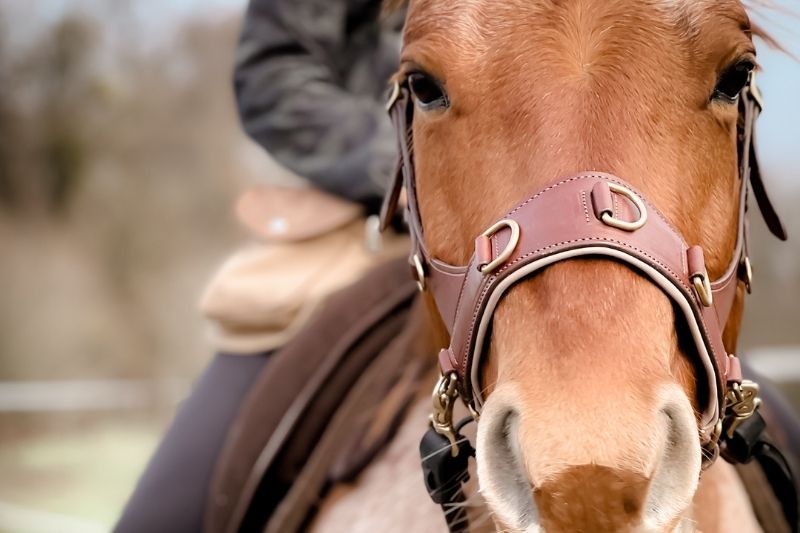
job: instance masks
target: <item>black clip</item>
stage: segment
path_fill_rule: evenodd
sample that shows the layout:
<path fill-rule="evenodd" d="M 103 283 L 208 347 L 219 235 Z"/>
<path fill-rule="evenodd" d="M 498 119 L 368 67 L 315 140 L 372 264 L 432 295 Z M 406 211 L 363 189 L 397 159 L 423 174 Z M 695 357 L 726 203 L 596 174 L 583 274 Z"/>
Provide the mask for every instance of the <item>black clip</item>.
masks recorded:
<path fill-rule="evenodd" d="M 469 458 L 475 456 L 475 450 L 467 438 L 460 434 L 460 430 L 470 419 L 459 423 L 456 430 L 456 443 L 458 452 L 455 458 L 451 452 L 452 446 L 448 438 L 438 433 L 430 425 L 420 442 L 420 453 L 425 485 L 432 500 L 438 504 L 452 503 L 460 489 L 461 484 L 469 480 L 468 467 Z"/>
<path fill-rule="evenodd" d="M 758 448 L 762 445 L 762 438 L 767 425 L 758 411 L 755 411 L 748 419 L 744 421 L 736 428 L 731 436 L 724 439 L 721 448 L 721 454 L 724 459 L 731 463 L 748 464 L 758 452 Z"/>

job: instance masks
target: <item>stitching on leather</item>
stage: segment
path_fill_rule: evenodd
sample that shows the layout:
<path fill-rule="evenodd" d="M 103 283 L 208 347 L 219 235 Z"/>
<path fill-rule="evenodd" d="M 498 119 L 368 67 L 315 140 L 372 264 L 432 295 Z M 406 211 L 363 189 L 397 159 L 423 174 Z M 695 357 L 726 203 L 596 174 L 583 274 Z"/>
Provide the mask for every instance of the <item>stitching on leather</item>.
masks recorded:
<path fill-rule="evenodd" d="M 461 286 L 456 304 L 456 311 L 453 318 L 453 333 L 455 333 L 455 328 L 458 323 L 458 319 L 461 312 L 461 304 L 467 279 L 468 279 L 470 273 L 469 269 L 473 262 L 471 259 L 467 266 L 467 271 L 461 284 Z"/>
<path fill-rule="evenodd" d="M 584 191 L 581 191 L 581 197 L 583 209 L 585 217 L 586 223 L 590 223 L 589 210 L 588 212 L 587 201 L 587 197 L 585 189 Z"/>
<path fill-rule="evenodd" d="M 687 276 L 689 271 L 688 264 L 688 246 L 686 250 L 682 255 L 681 253 L 681 265 L 683 269 L 683 271 L 687 273 Z"/>
<path fill-rule="evenodd" d="M 730 276 L 723 279 L 719 279 L 712 283 L 712 291 L 720 291 L 725 289 L 730 286 L 730 285 L 733 280 L 737 280 L 738 284 L 738 274 L 735 269 Z"/>
<path fill-rule="evenodd" d="M 484 287 L 475 303 L 479 304 L 473 307 L 473 313 L 467 337 L 467 341 L 462 351 L 463 357 L 461 358 L 464 363 L 461 373 L 467 378 L 466 372 L 470 355 L 473 350 L 470 349 L 473 344 L 471 340 L 474 329 L 478 316 L 478 310 L 485 297 L 487 292 L 493 281 L 497 278 L 497 274 L 483 278 Z M 495 256 L 499 255 L 496 239 L 492 239 L 493 246 L 495 251 Z M 461 292 L 462 294 L 466 284 L 466 278 L 462 285 Z M 457 319 L 460 309 L 460 304 L 457 310 L 455 323 L 457 323 Z M 461 300 L 461 293 L 459 297 L 459 305 Z"/>
<path fill-rule="evenodd" d="M 547 187 L 526 200 L 511 211 L 506 215 L 507 217 L 512 215 L 529 203 L 535 200 L 542 195 L 547 192 L 560 186 L 573 181 L 595 177 L 593 178 L 603 179 L 602 176 L 594 174 L 588 174 L 584 175 L 576 176 L 558 182 Z"/>
<path fill-rule="evenodd" d="M 540 248 L 522 256 L 507 265 L 485 281 L 484 287 L 476 301 L 473 311 L 472 318 L 466 339 L 466 343 L 462 350 L 462 357 L 463 365 L 455 365 L 461 367 L 461 374 L 468 378 L 466 372 L 471 362 L 471 355 L 478 348 L 474 346 L 473 334 L 478 315 L 490 286 L 493 286 L 495 280 L 504 272 L 512 266 L 532 256 L 547 250 L 579 242 L 606 242 L 615 243 L 640 253 L 671 274 L 678 283 L 692 295 L 692 290 L 686 285 L 673 270 L 646 252 L 636 247 L 617 240 L 597 237 L 598 238 L 583 238 L 559 242 Z M 706 343 L 712 358 L 716 360 L 715 347 L 701 313 L 698 323 L 707 342 Z"/>
<path fill-rule="evenodd" d="M 480 304 L 485 297 L 487 290 L 500 275 L 514 265 L 534 255 L 557 247 L 579 242 L 605 242 L 614 243 L 639 253 L 671 274 L 681 287 L 693 294 L 692 289 L 684 284 L 677 273 L 650 254 L 639 248 L 617 239 L 599 238 L 583 238 L 559 242 L 530 252 L 505 265 L 493 275 L 485 279 L 485 286 L 476 302 Z M 681 235 L 668 219 L 640 193 L 634 190 L 627 184 L 607 176 L 592 173 L 572 177 L 562 180 L 543 189 L 520 204 L 505 216 L 510 217 L 527 205 L 546 193 L 563 185 L 574 181 L 593 178 L 612 182 L 630 189 L 635 194 L 669 227 L 682 243 L 686 244 Z M 467 343 L 463 351 L 463 371 L 467 370 L 467 361 L 470 355 L 467 351 L 470 345 L 480 305 L 476 305 L 474 309 L 467 337 Z M 462 283 L 453 324 L 457 324 L 461 309 L 461 302 L 466 283 Z M 589 222 L 585 190 L 582 194 L 585 213 Z M 496 256 L 498 253 L 496 240 L 492 239 Z M 614 198 L 615 210 L 618 209 L 616 197 Z M 705 331 L 705 323 L 701 325 Z M 708 332 L 704 331 L 707 337 Z"/>
<path fill-rule="evenodd" d="M 547 250 L 570 244 L 581 242 L 605 242 L 614 243 L 629 249 L 634 250 L 661 267 L 675 277 L 681 286 L 686 289 L 691 293 L 691 288 L 684 284 L 679 275 L 675 273 L 672 269 L 647 252 L 625 242 L 614 239 L 599 237 L 587 237 L 573 240 L 563 241 L 546 246 L 530 252 L 516 259 L 502 268 L 497 275 L 499 275 L 514 265 L 532 256 Z"/>
<path fill-rule="evenodd" d="M 465 374 L 472 363 L 471 358 L 477 349 L 474 345 L 473 334 L 479 311 L 489 289 L 493 283 L 502 273 L 515 264 L 543 251 L 569 244 L 580 242 L 606 242 L 615 243 L 640 253 L 671 274 L 678 284 L 692 294 L 692 290 L 686 285 L 673 270 L 646 252 L 636 247 L 617 240 L 597 237 L 599 238 L 584 238 L 564 241 L 543 247 L 522 256 L 504 267 L 490 278 L 485 278 L 484 287 L 476 301 L 465 345 L 462 351 L 462 357 L 463 365 L 454 365 L 460 368 L 461 373 L 467 380 L 472 379 Z M 702 310 L 695 319 L 703 337 L 718 380 L 722 377 L 721 369 L 717 368 L 718 364 L 715 343 L 706 325 Z M 714 319 L 718 318 L 715 311 L 712 315 Z"/>
<path fill-rule="evenodd" d="M 637 251 L 672 274 L 681 287 L 693 294 L 692 290 L 682 282 L 674 271 L 650 255 L 638 248 L 613 239 L 599 238 L 582 238 L 557 243 L 541 248 L 522 256 L 502 269 L 486 283 L 477 300 L 472 319 L 466 340 L 466 344 L 462 351 L 462 358 L 463 364 L 461 373 L 465 375 L 466 370 L 471 363 L 470 359 L 472 354 L 476 349 L 472 336 L 478 316 L 478 312 L 481 307 L 489 288 L 502 273 L 513 265 L 531 256 L 546 250 L 573 243 L 580 242 L 612 242 Z M 700 327 L 715 366 L 717 357 L 714 344 L 701 312 L 696 322 Z M 713 314 L 716 319 L 716 313 Z"/>
<path fill-rule="evenodd" d="M 573 181 L 591 178 L 599 179 L 618 184 L 629 189 L 641 199 L 649 209 L 653 211 L 678 237 L 685 244 L 682 235 L 668 219 L 642 194 L 627 184 L 618 179 L 614 179 L 608 176 L 590 173 L 565 179 L 547 187 L 526 200 L 511 211 L 507 213 L 506 217 L 511 216 L 528 204 L 548 192 L 560 186 Z"/>
<path fill-rule="evenodd" d="M 479 304 L 474 307 L 474 309 L 472 318 L 466 339 L 466 343 L 462 351 L 463 355 L 462 359 L 464 362 L 463 373 L 467 379 L 470 376 L 466 376 L 466 372 L 468 365 L 468 361 L 471 365 L 470 357 L 475 348 L 470 349 L 474 342 L 472 336 L 478 316 L 478 310 L 481 308 L 487 292 L 492 283 L 497 277 L 497 275 L 491 277 L 491 281 L 486 282 L 476 302 Z"/>

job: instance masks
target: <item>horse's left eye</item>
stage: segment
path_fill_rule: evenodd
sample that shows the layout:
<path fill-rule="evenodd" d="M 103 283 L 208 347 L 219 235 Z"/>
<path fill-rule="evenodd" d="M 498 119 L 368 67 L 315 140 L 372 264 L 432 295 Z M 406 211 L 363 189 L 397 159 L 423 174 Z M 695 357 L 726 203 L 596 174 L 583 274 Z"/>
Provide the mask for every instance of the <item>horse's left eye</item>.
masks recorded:
<path fill-rule="evenodd" d="M 739 95 L 747 83 L 751 72 L 755 67 L 751 61 L 745 60 L 739 62 L 725 70 L 719 78 L 711 99 L 715 99 L 730 103 L 737 101 Z"/>
<path fill-rule="evenodd" d="M 449 107 L 449 100 L 445 92 L 440 83 L 430 76 L 425 73 L 413 73 L 408 76 L 408 82 L 410 90 L 416 101 L 417 105 L 421 110 L 426 111 L 438 109 L 444 109 Z"/>

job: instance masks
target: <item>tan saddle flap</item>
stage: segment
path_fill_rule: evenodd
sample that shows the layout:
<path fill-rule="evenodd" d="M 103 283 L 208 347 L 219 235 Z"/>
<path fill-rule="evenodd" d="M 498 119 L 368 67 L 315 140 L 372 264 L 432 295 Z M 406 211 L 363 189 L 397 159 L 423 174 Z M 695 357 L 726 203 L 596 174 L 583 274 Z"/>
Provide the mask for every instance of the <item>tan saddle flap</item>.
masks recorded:
<path fill-rule="evenodd" d="M 256 242 L 231 256 L 219 269 L 205 290 L 200 303 L 201 313 L 211 322 L 210 339 L 216 350 L 235 353 L 254 353 L 273 349 L 285 343 L 307 320 L 313 311 L 329 294 L 358 280 L 366 271 L 387 259 L 400 256 L 408 250 L 407 237 L 388 234 L 383 237 L 381 250 L 375 251 L 366 245 L 368 230 L 367 220 L 361 216 L 361 207 L 312 188 L 291 188 L 260 185 L 247 191 L 238 202 L 237 211 L 240 221 L 256 236 Z"/>

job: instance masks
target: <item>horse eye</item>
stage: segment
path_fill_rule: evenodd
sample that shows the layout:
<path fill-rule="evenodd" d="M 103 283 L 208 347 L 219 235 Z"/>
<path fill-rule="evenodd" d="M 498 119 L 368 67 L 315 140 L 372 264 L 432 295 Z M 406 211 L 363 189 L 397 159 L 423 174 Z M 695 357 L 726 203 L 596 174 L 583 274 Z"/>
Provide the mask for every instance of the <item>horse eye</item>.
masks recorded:
<path fill-rule="evenodd" d="M 741 61 L 726 70 L 719 78 L 713 94 L 712 99 L 718 99 L 727 102 L 732 103 L 736 101 L 740 93 L 747 83 L 751 72 L 755 68 L 753 63 L 749 61 Z"/>
<path fill-rule="evenodd" d="M 443 109 L 449 107 L 449 101 L 446 94 L 438 82 L 426 74 L 420 73 L 411 73 L 408 78 L 409 88 L 417 103 L 421 110 L 426 110 Z"/>

